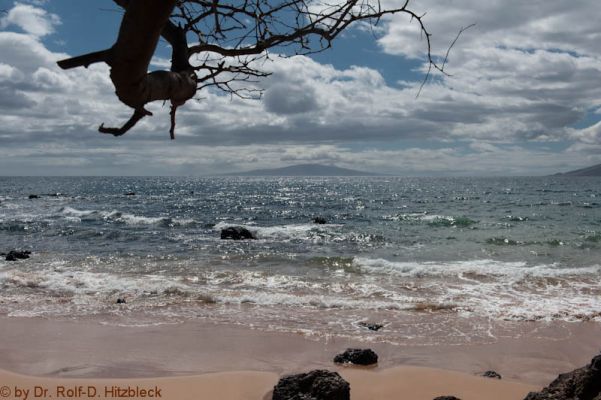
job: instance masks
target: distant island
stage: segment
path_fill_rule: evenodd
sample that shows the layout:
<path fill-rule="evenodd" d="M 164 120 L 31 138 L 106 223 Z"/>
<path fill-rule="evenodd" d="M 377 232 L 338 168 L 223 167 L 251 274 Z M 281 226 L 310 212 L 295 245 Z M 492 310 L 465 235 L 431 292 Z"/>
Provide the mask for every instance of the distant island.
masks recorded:
<path fill-rule="evenodd" d="M 557 176 L 601 176 L 601 164 L 597 164 L 597 165 L 592 166 L 567 172 L 555 174 Z"/>
<path fill-rule="evenodd" d="M 385 174 L 373 173 L 327 165 L 315 164 L 299 164 L 280 168 L 268 169 L 260 169 L 248 171 L 222 174 L 226 176 L 280 176 L 284 177 L 291 176 L 385 176 Z"/>

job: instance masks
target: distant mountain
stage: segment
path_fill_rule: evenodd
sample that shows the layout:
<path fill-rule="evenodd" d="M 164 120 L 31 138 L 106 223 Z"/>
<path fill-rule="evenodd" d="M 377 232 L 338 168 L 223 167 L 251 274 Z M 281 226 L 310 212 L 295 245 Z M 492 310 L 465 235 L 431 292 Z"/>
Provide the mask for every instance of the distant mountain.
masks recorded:
<path fill-rule="evenodd" d="M 230 176 L 384 176 L 384 174 L 380 174 L 367 172 L 332 166 L 316 164 L 301 164 L 281 168 L 269 169 L 260 169 L 242 172 L 223 174 Z"/>
<path fill-rule="evenodd" d="M 555 175 L 568 176 L 601 176 L 601 163 L 596 165 L 576 170 L 571 171 L 564 173 L 559 173 Z"/>

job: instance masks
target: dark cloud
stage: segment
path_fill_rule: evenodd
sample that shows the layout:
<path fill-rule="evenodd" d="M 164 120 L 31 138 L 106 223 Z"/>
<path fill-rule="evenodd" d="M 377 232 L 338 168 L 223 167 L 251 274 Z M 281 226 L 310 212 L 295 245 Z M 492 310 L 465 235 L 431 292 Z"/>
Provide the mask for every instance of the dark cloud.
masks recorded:
<path fill-rule="evenodd" d="M 311 87 L 295 87 L 291 85 L 281 84 L 277 84 L 268 88 L 264 95 L 264 103 L 267 111 L 277 114 L 289 115 L 309 112 L 317 110 L 319 106 L 317 102 L 315 93 Z"/>

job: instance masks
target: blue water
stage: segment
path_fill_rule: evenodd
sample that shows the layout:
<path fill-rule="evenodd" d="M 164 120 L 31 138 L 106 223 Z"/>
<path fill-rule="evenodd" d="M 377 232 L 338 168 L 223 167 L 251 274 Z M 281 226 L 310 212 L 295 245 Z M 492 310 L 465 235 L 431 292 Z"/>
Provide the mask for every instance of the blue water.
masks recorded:
<path fill-rule="evenodd" d="M 13 263 L 0 261 L 0 312 L 11 316 L 80 317 L 92 316 L 127 323 L 179 322 L 191 319 L 208 319 L 214 322 L 252 324 L 268 329 L 337 334 L 364 320 L 378 319 L 388 323 L 387 336 L 403 333 L 398 321 L 423 318 L 424 313 L 435 319 L 478 317 L 488 321 L 581 320 L 599 319 L 601 308 L 600 260 L 601 250 L 601 179 L 556 177 L 534 178 L 182 178 L 16 178 L 0 178 L 0 252 L 23 248 L 34 252 L 31 259 Z M 244 226 L 256 234 L 257 240 L 239 242 L 220 239 L 220 229 L 230 226 Z M 318 215 L 329 222 L 322 226 L 311 222 Z M 116 298 L 126 298 L 127 305 L 115 306 Z"/>

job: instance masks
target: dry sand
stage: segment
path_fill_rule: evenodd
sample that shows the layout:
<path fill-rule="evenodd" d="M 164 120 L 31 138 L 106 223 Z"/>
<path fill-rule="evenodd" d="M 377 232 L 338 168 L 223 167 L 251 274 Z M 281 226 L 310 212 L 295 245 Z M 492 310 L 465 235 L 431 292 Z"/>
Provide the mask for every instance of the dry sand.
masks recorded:
<path fill-rule="evenodd" d="M 396 346 L 384 343 L 368 343 L 339 338 L 322 339 L 308 338 L 300 334 L 270 333 L 239 327 L 197 322 L 149 327 L 124 327 L 101 324 L 97 321 L 52 321 L 35 318 L 4 318 L 0 320 L 0 369 L 8 372 L 0 372 L 0 385 L 49 386 L 53 391 L 57 384 L 104 387 L 109 386 L 158 385 L 163 388 L 162 398 L 187 399 L 263 399 L 282 374 L 308 371 L 315 368 L 337 370 L 351 383 L 352 399 L 430 399 L 442 395 L 454 395 L 463 399 L 522 399 L 528 391 L 537 390 L 548 383 L 558 374 L 586 364 L 601 349 L 601 323 L 540 323 L 536 329 L 528 329 L 528 335 L 517 338 L 497 338 L 489 344 L 470 345 Z M 377 368 L 361 369 L 335 366 L 331 361 L 334 355 L 348 347 L 371 347 L 380 355 L 380 362 Z M 490 369 L 503 374 L 503 381 L 481 378 L 477 374 Z"/>
<path fill-rule="evenodd" d="M 121 379 L 70 379 L 29 377 L 0 370 L 0 384 L 9 390 L 13 399 L 19 390 L 23 399 L 26 390 L 30 399 L 35 397 L 44 399 L 57 398 L 112 398 L 119 394 L 118 390 L 146 390 L 148 394 L 158 393 L 162 399 L 185 400 L 200 400 L 204 399 L 231 400 L 271 399 L 270 391 L 279 378 L 276 373 L 243 371 L 216 373 L 184 377 Z M 351 399 L 356 400 L 393 399 L 432 400 L 435 396 L 452 394 L 464 400 L 501 400 L 522 399 L 530 390 L 538 390 L 537 386 L 477 377 L 462 373 L 417 367 L 399 367 L 380 371 L 370 371 L 358 369 L 346 368 L 340 374 L 351 384 Z M 143 398 L 134 394 L 133 398 Z"/>

